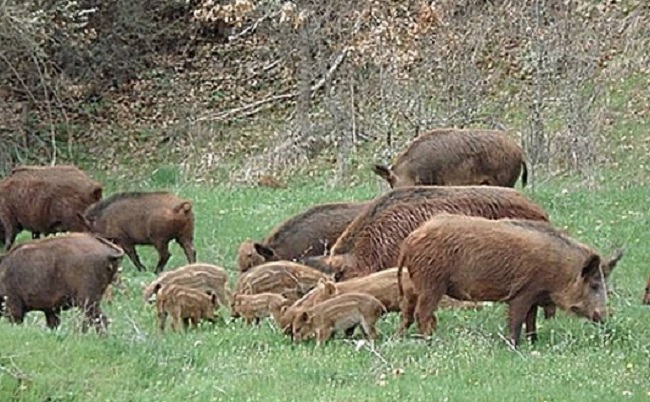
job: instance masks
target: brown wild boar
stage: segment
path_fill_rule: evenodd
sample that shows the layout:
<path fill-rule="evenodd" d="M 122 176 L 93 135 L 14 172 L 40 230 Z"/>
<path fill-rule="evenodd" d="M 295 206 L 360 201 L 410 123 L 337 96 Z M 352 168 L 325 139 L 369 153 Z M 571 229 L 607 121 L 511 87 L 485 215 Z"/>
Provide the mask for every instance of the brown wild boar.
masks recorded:
<path fill-rule="evenodd" d="M 401 312 L 397 275 L 397 268 L 390 268 L 373 274 L 336 283 L 328 280 L 321 280 L 316 287 L 284 311 L 279 322 L 279 326 L 285 333 L 290 334 L 292 329 L 290 325 L 297 314 L 302 311 L 334 296 L 349 293 L 365 293 L 375 297 L 385 306 L 388 312 Z M 440 308 L 465 308 L 478 309 L 482 308 L 482 304 L 477 302 L 459 301 L 446 296 L 441 300 Z M 408 272 L 402 272 L 402 285 L 404 302 L 414 305 L 417 299 Z M 413 314 L 403 316 L 397 333 L 401 333 L 413 323 Z"/>
<path fill-rule="evenodd" d="M 24 167 L 15 169 L 11 174 L 0 181 L 0 242 L 4 243 L 7 250 L 11 248 L 17 235 L 24 229 L 32 231 L 32 237 L 40 237 L 40 234 L 49 234 L 66 231 L 84 231 L 86 227 L 81 216 L 86 208 L 101 197 L 101 185 L 91 180 L 81 171 L 76 174 L 72 174 L 72 167 L 55 167 L 44 168 Z"/>
<path fill-rule="evenodd" d="M 23 176 L 30 177 L 46 181 L 50 185 L 55 185 L 59 184 L 64 188 L 71 185 L 75 187 L 79 192 L 83 204 L 79 211 L 74 211 L 74 213 L 82 213 L 90 205 L 101 200 L 103 188 L 101 184 L 93 180 L 84 172 L 75 166 L 71 165 L 39 166 L 27 165 L 21 165 L 12 169 L 10 176 L 17 177 Z M 32 238 L 39 238 L 41 234 L 40 232 L 32 232 Z M 68 220 L 76 221 L 78 216 L 70 216 Z M 45 235 L 52 233 L 42 233 Z"/>
<path fill-rule="evenodd" d="M 152 302 L 153 297 L 161 287 L 167 284 L 171 284 L 180 285 L 214 293 L 217 297 L 218 305 L 228 308 L 230 304 L 230 292 L 228 284 L 228 275 L 222 267 L 203 263 L 195 263 L 162 273 L 148 285 L 143 290 L 143 297 L 146 302 Z"/>
<path fill-rule="evenodd" d="M 554 229 L 551 225 L 523 220 L 490 220 L 478 217 L 445 214 L 436 216 L 414 231 L 404 240 L 399 260 L 399 269 L 408 268 L 418 298 L 415 310 L 415 318 L 421 335 L 428 336 L 436 329 L 437 321 L 434 312 L 442 296 L 446 294 L 460 300 L 506 302 L 509 308 L 508 321 L 510 342 L 516 346 L 519 342 L 522 326 L 526 322 L 526 330 L 532 341 L 536 340 L 536 308 L 551 303 L 562 309 L 598 322 L 606 317 L 606 279 L 622 256 L 621 251 L 610 259 L 604 260 L 591 248 Z"/>
<path fill-rule="evenodd" d="M 261 319 L 271 316 L 277 324 L 280 319 L 281 309 L 289 305 L 289 301 L 284 297 L 275 293 L 262 293 L 251 295 L 234 293 L 232 298 L 231 313 L 232 318 L 244 317 L 246 324 L 250 325 L 254 320 L 257 325 Z"/>
<path fill-rule="evenodd" d="M 351 221 L 360 213 L 367 204 L 366 202 L 339 202 L 316 205 L 286 220 L 275 227 L 262 242 L 258 243 L 248 240 L 242 243 L 237 256 L 237 264 L 240 272 L 244 272 L 254 266 L 259 265 L 265 262 L 281 260 L 299 260 L 305 257 L 321 255 L 325 254 Z"/>
<path fill-rule="evenodd" d="M 286 298 L 292 303 L 296 301 L 314 287 L 315 287 L 319 280 L 331 278 L 325 274 L 310 267 L 297 263 L 289 261 L 275 261 L 259 265 L 239 275 L 235 288 L 235 293 L 247 294 L 272 293 L 280 294 Z"/>
<path fill-rule="evenodd" d="M 218 303 L 216 295 L 209 291 L 204 291 L 184 286 L 173 284 L 166 284 L 157 292 L 156 305 L 160 331 L 164 331 L 167 315 L 171 315 L 172 319 L 172 330 L 177 331 L 180 327 L 181 321 L 185 330 L 189 323 L 196 328 L 201 320 L 206 320 L 214 323 L 214 311 Z"/>
<path fill-rule="evenodd" d="M 543 209 L 516 190 L 503 187 L 481 186 L 417 186 L 392 190 L 378 198 L 351 223 L 332 248 L 330 256 L 313 257 L 304 262 L 318 269 L 333 271 L 338 282 L 396 266 L 400 244 L 407 235 L 433 216 L 444 212 L 486 217 L 490 219 L 513 218 L 547 221 L 548 217 Z"/>
<path fill-rule="evenodd" d="M 85 333 L 88 324 L 93 323 L 98 332 L 104 332 L 108 323 L 100 308 L 100 303 L 103 294 L 115 275 L 124 252 L 118 247 L 107 240 L 83 233 L 74 233 L 69 235 L 37 240 L 18 245 L 0 259 L 0 299 L 5 298 L 5 313 L 13 323 L 22 323 L 26 313 L 35 310 L 41 311 L 45 314 L 47 326 L 54 329 L 60 324 L 59 315 L 62 310 L 77 307 L 84 311 L 85 317 L 82 329 Z"/>
<path fill-rule="evenodd" d="M 378 164 L 374 166 L 373 171 L 389 183 L 392 188 L 419 185 L 488 185 L 510 187 L 514 186 L 523 168 L 522 187 L 525 187 L 527 180 L 527 172 L 522 149 L 506 131 L 470 129 L 441 128 L 420 135 L 398 157 L 390 167 Z"/>
<path fill-rule="evenodd" d="M 386 311 L 385 306 L 373 296 L 365 293 L 346 293 L 323 301 L 301 312 L 295 317 L 292 325 L 293 329 L 293 338 L 296 343 L 305 340 L 311 335 L 315 333 L 318 346 L 326 341 L 336 332 L 345 332 L 350 335 L 349 330 L 359 325 L 368 339 L 372 340 L 377 337 L 375 323 Z"/>
<path fill-rule="evenodd" d="M 135 245 L 154 245 L 160 257 L 154 272 L 161 272 L 171 256 L 167 247 L 171 240 L 175 240 L 183 249 L 188 262 L 192 263 L 196 262 L 196 253 L 193 242 L 194 224 L 194 218 L 191 201 L 179 197 L 169 192 L 131 192 L 129 193 L 119 193 L 90 206 L 85 213 L 88 228 L 93 232 L 109 239 L 122 247 L 133 263 L 141 271 L 146 270 L 135 249 Z"/>
<path fill-rule="evenodd" d="M 648 281 L 645 290 L 644 300 L 644 304 L 650 305 L 650 278 L 649 276 Z"/>

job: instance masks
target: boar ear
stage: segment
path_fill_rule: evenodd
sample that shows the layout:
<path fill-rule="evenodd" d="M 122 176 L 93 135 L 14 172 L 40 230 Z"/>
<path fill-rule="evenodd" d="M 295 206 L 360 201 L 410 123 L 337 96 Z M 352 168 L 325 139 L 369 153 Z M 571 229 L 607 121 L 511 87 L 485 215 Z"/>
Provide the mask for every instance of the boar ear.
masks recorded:
<path fill-rule="evenodd" d="M 619 261 L 623 256 L 624 254 L 624 250 L 622 249 L 618 249 L 610 259 L 604 264 L 603 269 L 604 276 L 607 277 L 610 275 L 612 271 L 616 266 Z"/>
<path fill-rule="evenodd" d="M 283 314 L 286 312 L 289 307 L 288 305 L 282 305 L 280 309 L 280 313 Z"/>
<path fill-rule="evenodd" d="M 332 295 L 336 294 L 336 287 L 334 283 L 330 281 L 328 281 L 324 283 L 324 288 L 327 295 Z"/>
<path fill-rule="evenodd" d="M 595 254 L 588 258 L 584 265 L 582 269 L 581 276 L 585 279 L 597 274 L 600 268 L 600 257 Z"/>
<path fill-rule="evenodd" d="M 268 261 L 269 261 L 273 260 L 278 258 L 277 257 L 273 249 L 258 243 L 254 243 L 254 248 L 256 252 Z"/>
<path fill-rule="evenodd" d="M 374 173 L 390 183 L 391 173 L 390 169 L 387 165 L 376 164 L 371 168 Z"/>
<path fill-rule="evenodd" d="M 101 199 L 103 195 L 103 190 L 101 186 L 102 185 L 99 185 L 95 187 L 92 193 L 93 198 L 96 202 L 101 200 Z"/>
<path fill-rule="evenodd" d="M 299 315 L 299 318 L 300 322 L 308 322 L 310 318 L 308 312 L 304 311 Z"/>

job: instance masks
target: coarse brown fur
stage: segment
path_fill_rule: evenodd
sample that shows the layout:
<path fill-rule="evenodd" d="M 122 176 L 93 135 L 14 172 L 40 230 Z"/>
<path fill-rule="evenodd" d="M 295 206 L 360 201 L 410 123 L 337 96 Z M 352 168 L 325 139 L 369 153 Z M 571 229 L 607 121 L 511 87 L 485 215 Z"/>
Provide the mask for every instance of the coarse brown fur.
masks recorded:
<path fill-rule="evenodd" d="M 36 240 L 16 246 L 4 256 L 0 262 L 0 299 L 6 298 L 5 309 L 10 321 L 21 324 L 26 313 L 35 310 L 44 312 L 48 328 L 56 328 L 59 324 L 59 315 L 61 311 L 77 306 L 85 312 L 83 331 L 87 331 L 87 325 L 93 323 L 98 332 L 103 332 L 108 323 L 100 308 L 100 302 L 106 289 L 113 279 L 117 271 L 124 252 L 118 247 L 108 241 L 89 234 L 75 233 L 68 235 L 44 239 Z"/>
<path fill-rule="evenodd" d="M 312 268 L 298 263 L 287 261 L 273 261 L 252 268 L 246 272 L 239 275 L 235 288 L 235 292 L 243 294 L 274 293 L 282 295 L 292 303 L 296 301 L 314 287 L 322 279 L 329 279 L 329 276 Z"/>
<path fill-rule="evenodd" d="M 122 247 L 133 263 L 141 271 L 146 270 L 135 249 L 135 245 L 154 245 L 160 257 L 154 272 L 158 273 L 162 271 L 170 257 L 168 246 L 171 240 L 175 240 L 183 249 L 188 262 L 192 263 L 196 262 L 196 251 L 193 244 L 194 230 L 194 218 L 191 201 L 179 197 L 169 192 L 133 192 L 131 193 L 119 193 L 92 205 L 86 210 L 85 217 L 89 228 L 93 232 L 110 239 Z"/>
<path fill-rule="evenodd" d="M 494 130 L 441 128 L 420 135 L 401 153 L 390 167 L 378 164 L 373 167 L 373 171 L 389 183 L 392 188 L 419 185 L 486 185 L 514 187 L 523 167 L 522 187 L 525 187 L 527 180 L 527 172 L 522 149 L 507 132 Z"/>
<path fill-rule="evenodd" d="M 650 305 L 650 278 L 649 276 L 645 290 L 644 298 L 643 300 L 644 304 Z"/>
<path fill-rule="evenodd" d="M 352 334 L 348 331 L 353 330 L 356 326 L 360 326 L 368 339 L 373 340 L 377 337 L 375 323 L 386 311 L 385 306 L 373 296 L 365 293 L 347 293 L 330 298 L 303 311 L 296 316 L 292 324 L 294 341 L 298 342 L 308 339 L 312 334 L 316 335 L 317 346 L 327 341 L 335 332 L 346 332 L 347 336 Z"/>
<path fill-rule="evenodd" d="M 169 284 L 179 285 L 213 293 L 217 296 L 218 305 L 229 309 L 231 297 L 228 282 L 228 273 L 221 267 L 203 263 L 195 263 L 162 273 L 148 285 L 143 290 L 143 297 L 146 302 L 152 302 L 152 298 L 162 286 Z"/>
<path fill-rule="evenodd" d="M 622 255 L 619 251 L 612 259 L 604 260 L 591 248 L 546 225 L 516 220 L 490 220 L 478 217 L 442 214 L 433 218 L 409 235 L 403 243 L 399 260 L 399 270 L 406 266 L 411 276 L 415 292 L 418 296 L 415 315 L 420 333 L 428 337 L 436 327 L 437 323 L 434 312 L 441 297 L 445 294 L 460 300 L 506 302 L 509 307 L 509 341 L 517 346 L 524 321 L 529 335 L 536 340 L 536 307 L 550 303 L 596 322 L 606 317 L 606 279 Z"/>
<path fill-rule="evenodd" d="M 286 260 L 299 260 L 306 257 L 325 254 L 351 221 L 365 208 L 367 202 L 336 202 L 316 205 L 292 217 L 277 225 L 266 237 L 263 241 L 258 243 L 247 240 L 241 245 L 237 258 L 237 264 L 240 272 L 244 272 L 252 267 L 269 261 Z"/>
<path fill-rule="evenodd" d="M 34 167 L 29 166 L 14 168 L 11 174 L 0 181 L 0 242 L 4 243 L 7 250 L 11 248 L 17 235 L 24 229 L 32 231 L 33 238 L 38 238 L 42 234 L 49 234 L 67 231 L 85 231 L 85 225 L 81 215 L 87 207 L 101 198 L 102 188 L 100 184 L 92 180 L 80 170 L 72 166 Z"/>
<path fill-rule="evenodd" d="M 365 276 L 336 283 L 326 280 L 320 281 L 316 287 L 284 311 L 278 326 L 287 334 L 291 334 L 292 329 L 290 325 L 296 315 L 318 303 L 335 296 L 348 293 L 365 293 L 375 297 L 385 306 L 388 312 L 401 312 L 400 304 L 405 302 L 414 305 L 417 299 L 408 272 L 402 272 L 402 286 L 404 295 L 400 299 L 397 278 L 397 268 L 392 268 Z M 467 308 L 478 309 L 482 308 L 482 303 L 459 301 L 445 296 L 441 302 L 440 308 Z M 403 317 L 398 332 L 403 332 L 413 321 L 412 315 Z"/>
<path fill-rule="evenodd" d="M 289 305 L 289 301 L 284 297 L 278 294 L 266 292 L 252 295 L 244 294 L 234 293 L 232 298 L 231 315 L 234 318 L 242 317 L 249 326 L 254 320 L 257 325 L 261 319 L 272 316 L 275 322 L 279 322 L 282 308 Z"/>
<path fill-rule="evenodd" d="M 156 305 L 160 331 L 164 331 L 167 315 L 171 315 L 172 319 L 172 330 L 177 331 L 180 327 L 182 321 L 183 327 L 187 329 L 188 323 L 196 327 L 201 320 L 206 320 L 214 322 L 214 311 L 217 305 L 217 296 L 209 291 L 205 291 L 175 284 L 166 284 L 157 292 Z"/>
<path fill-rule="evenodd" d="M 353 221 L 333 246 L 330 256 L 315 258 L 304 261 L 309 265 L 325 264 L 334 272 L 338 280 L 345 280 L 396 266 L 401 242 L 414 230 L 430 218 L 440 213 L 453 213 L 485 217 L 490 219 L 513 218 L 547 221 L 548 217 L 543 209 L 516 190 L 504 187 L 482 186 L 417 186 L 393 190 L 378 198 Z"/>

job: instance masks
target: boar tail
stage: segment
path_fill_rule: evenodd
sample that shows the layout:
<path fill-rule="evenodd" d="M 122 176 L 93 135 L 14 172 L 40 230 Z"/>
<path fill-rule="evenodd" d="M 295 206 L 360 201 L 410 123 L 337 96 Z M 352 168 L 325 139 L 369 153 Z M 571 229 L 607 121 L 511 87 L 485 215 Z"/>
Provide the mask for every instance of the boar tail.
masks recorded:
<path fill-rule="evenodd" d="M 402 281 L 402 276 L 404 261 L 404 254 L 400 252 L 400 255 L 398 259 L 397 281 L 398 287 L 398 299 L 400 300 L 403 298 L 404 294 L 403 286 Z"/>
<path fill-rule="evenodd" d="M 189 201 L 184 201 L 174 207 L 174 212 L 177 213 L 181 212 L 185 214 L 188 214 L 192 209 L 192 203 Z"/>
<path fill-rule="evenodd" d="M 522 163 L 522 174 L 521 176 L 522 188 L 526 187 L 528 179 L 528 171 L 526 163 L 523 160 Z"/>

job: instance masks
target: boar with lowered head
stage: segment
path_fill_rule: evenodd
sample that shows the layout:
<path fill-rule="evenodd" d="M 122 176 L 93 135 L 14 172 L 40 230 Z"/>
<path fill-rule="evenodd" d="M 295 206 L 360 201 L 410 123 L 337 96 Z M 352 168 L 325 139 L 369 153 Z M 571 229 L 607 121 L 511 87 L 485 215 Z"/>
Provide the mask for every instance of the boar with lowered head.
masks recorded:
<path fill-rule="evenodd" d="M 644 298 L 643 300 L 644 304 L 650 305 L 650 278 L 649 276 L 648 281 L 645 289 L 645 293 Z"/>
<path fill-rule="evenodd" d="M 289 305 L 289 301 L 284 297 L 275 293 L 262 293 L 251 295 L 234 293 L 232 299 L 231 314 L 232 318 L 237 318 L 242 317 L 249 326 L 254 320 L 257 325 L 261 319 L 271 316 L 277 324 L 280 319 L 281 310 L 285 307 Z"/>
<path fill-rule="evenodd" d="M 158 290 L 156 298 L 156 305 L 160 331 L 164 331 L 166 322 L 166 317 L 171 314 L 172 320 L 172 329 L 176 332 L 180 327 L 181 321 L 185 330 L 189 324 L 197 328 L 199 322 L 203 320 L 214 322 L 214 312 L 218 303 L 216 295 L 210 291 L 204 291 L 180 285 L 172 284 L 167 284 Z"/>
<path fill-rule="evenodd" d="M 192 263 L 196 262 L 196 253 L 193 242 L 194 230 L 194 218 L 191 201 L 179 197 L 169 192 L 131 192 L 129 193 L 119 193 L 90 206 L 85 213 L 85 218 L 88 226 L 91 231 L 109 239 L 122 247 L 133 263 L 141 271 L 146 270 L 135 249 L 135 245 L 154 245 L 160 257 L 154 272 L 161 272 L 171 256 L 168 247 L 170 241 L 175 240 L 183 249 L 188 262 Z"/>
<path fill-rule="evenodd" d="M 321 280 L 315 288 L 284 311 L 279 322 L 279 326 L 287 334 L 291 333 L 291 324 L 296 315 L 308 308 L 323 301 L 338 295 L 349 293 L 365 293 L 375 297 L 385 306 L 388 312 L 401 312 L 400 303 L 415 304 L 417 297 L 413 290 L 413 285 L 407 272 L 401 272 L 403 296 L 399 297 L 397 273 L 398 268 L 391 268 L 373 274 L 336 283 L 328 280 Z M 446 296 L 441 300 L 440 308 L 466 308 L 479 309 L 483 307 L 481 303 L 456 300 Z M 401 333 L 413 323 L 413 314 L 409 315 L 403 315 L 398 332 Z"/>
<path fill-rule="evenodd" d="M 152 302 L 153 296 L 157 294 L 158 290 L 167 284 L 171 284 L 180 285 L 214 293 L 217 297 L 218 305 L 227 308 L 230 304 L 230 292 L 228 284 L 228 276 L 225 270 L 221 267 L 209 264 L 201 263 L 195 263 L 162 273 L 148 285 L 143 290 L 143 297 L 146 302 Z"/>
<path fill-rule="evenodd" d="M 339 282 L 396 266 L 400 244 L 407 235 L 431 217 L 443 212 L 486 217 L 490 219 L 517 218 L 545 221 L 549 218 L 542 208 L 525 197 L 522 193 L 510 188 L 486 186 L 419 186 L 395 189 L 376 199 L 351 223 L 331 249 L 331 255 L 308 259 L 305 263 L 318 269 L 332 271 Z"/>
<path fill-rule="evenodd" d="M 301 312 L 295 317 L 292 325 L 293 329 L 293 338 L 296 343 L 308 339 L 311 335 L 316 334 L 317 346 L 327 341 L 335 332 L 345 332 L 349 334 L 348 330 L 352 329 L 356 326 L 360 326 L 368 339 L 373 340 L 377 337 L 375 323 L 386 311 L 385 306 L 374 297 L 365 293 L 347 293 L 323 301 Z"/>
<path fill-rule="evenodd" d="M 402 245 L 398 269 L 407 268 L 418 298 L 415 310 L 415 317 L 421 334 L 428 337 L 436 327 L 435 309 L 444 294 L 462 300 L 506 302 L 509 308 L 508 321 L 510 343 L 517 346 L 524 322 L 532 341 L 536 341 L 535 324 L 537 307 L 552 304 L 562 309 L 598 322 L 606 317 L 606 280 L 622 255 L 621 251 L 610 259 L 603 259 L 598 253 L 545 223 L 522 220 L 488 220 L 483 218 L 444 214 L 436 216 L 409 235 Z"/>
<path fill-rule="evenodd" d="M 325 254 L 351 221 L 360 213 L 368 203 L 362 202 L 342 202 L 316 205 L 288 219 L 277 226 L 259 243 L 248 240 L 242 243 L 237 256 L 237 264 L 240 272 L 244 272 L 254 266 L 259 265 L 265 262 L 281 260 L 299 260 L 305 257 L 321 255 Z"/>
<path fill-rule="evenodd" d="M 273 261 L 252 268 L 246 272 L 239 275 L 235 288 L 235 293 L 246 294 L 271 293 L 280 294 L 292 303 L 299 299 L 316 286 L 319 280 L 331 278 L 325 274 L 310 267 L 298 263 L 287 261 Z"/>
<path fill-rule="evenodd" d="M 36 238 L 43 234 L 49 234 L 66 231 L 84 231 L 86 227 L 81 215 L 88 206 L 102 198 L 102 188 L 100 184 L 91 180 L 80 170 L 72 166 L 34 167 L 26 166 L 15 168 L 10 175 L 0 181 L 0 242 L 4 242 L 7 250 L 11 248 L 17 235 L 24 229 L 32 231 L 32 236 Z"/>
<path fill-rule="evenodd" d="M 443 128 L 425 133 L 416 138 L 391 166 L 376 164 L 372 170 L 389 183 L 392 188 L 419 185 L 488 185 L 510 187 L 514 187 L 523 167 L 522 186 L 526 186 L 527 172 L 522 149 L 507 132 L 491 130 Z"/>
<path fill-rule="evenodd" d="M 59 324 L 60 311 L 79 306 L 85 313 L 84 333 L 90 323 L 94 324 L 98 332 L 103 332 L 107 325 L 107 320 L 100 308 L 100 302 L 103 294 L 115 275 L 124 252 L 109 241 L 88 234 L 76 233 L 65 236 L 37 240 L 19 245 L 3 256 L 0 262 L 0 297 L 5 299 L 5 313 L 13 323 L 21 323 L 26 313 L 35 310 L 44 312 L 48 328 L 56 328 Z"/>

